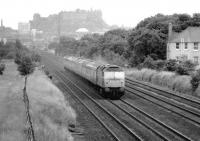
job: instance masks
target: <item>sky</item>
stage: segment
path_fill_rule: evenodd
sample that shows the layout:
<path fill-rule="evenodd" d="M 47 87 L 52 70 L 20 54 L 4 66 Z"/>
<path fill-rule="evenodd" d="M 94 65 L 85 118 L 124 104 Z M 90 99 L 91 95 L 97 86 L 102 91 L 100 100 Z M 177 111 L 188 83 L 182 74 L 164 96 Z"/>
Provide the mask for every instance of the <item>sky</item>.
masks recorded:
<path fill-rule="evenodd" d="M 176 13 L 186 13 L 191 15 L 194 13 L 200 13 L 200 5 L 199 7 L 200 1 L 198 0 L 186 0 L 188 1 L 180 0 L 0 0 L 0 19 L 3 19 L 4 25 L 7 27 L 11 27 L 17 29 L 18 22 L 29 22 L 32 18 L 34 13 L 38 13 L 42 16 L 45 17 L 51 14 L 55 14 L 61 11 L 73 11 L 77 9 L 82 9 L 86 10 L 95 9 L 102 10 L 103 18 L 107 24 L 111 25 L 115 25 L 129 27 L 135 27 L 139 22 L 145 18 L 156 15 L 157 13 L 161 13 L 165 15 L 170 15 Z"/>

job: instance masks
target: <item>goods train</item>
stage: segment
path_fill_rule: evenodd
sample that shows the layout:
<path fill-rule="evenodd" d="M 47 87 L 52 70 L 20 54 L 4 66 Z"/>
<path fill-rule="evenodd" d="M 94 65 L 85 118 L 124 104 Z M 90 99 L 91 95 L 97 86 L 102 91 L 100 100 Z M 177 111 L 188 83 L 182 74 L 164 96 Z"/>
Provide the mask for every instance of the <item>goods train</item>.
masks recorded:
<path fill-rule="evenodd" d="M 66 63 L 64 68 L 76 73 L 77 74 L 89 81 L 96 86 L 97 86 L 97 88 L 100 92 L 100 94 L 107 98 L 115 99 L 119 99 L 120 97 L 124 95 L 125 88 L 125 74 L 124 72 L 119 66 L 102 63 L 99 63 L 91 60 L 75 57 L 69 57 L 65 56 Z"/>

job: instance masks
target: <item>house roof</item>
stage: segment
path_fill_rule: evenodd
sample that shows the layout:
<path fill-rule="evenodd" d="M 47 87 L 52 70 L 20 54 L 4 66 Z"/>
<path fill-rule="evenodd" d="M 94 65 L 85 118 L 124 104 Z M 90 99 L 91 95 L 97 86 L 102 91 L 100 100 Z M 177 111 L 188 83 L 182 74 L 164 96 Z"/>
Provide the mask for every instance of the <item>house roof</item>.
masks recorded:
<path fill-rule="evenodd" d="M 173 32 L 172 33 L 170 37 L 169 36 L 169 41 L 167 42 L 200 42 L 200 27 L 188 27 L 188 28 L 179 33 Z"/>

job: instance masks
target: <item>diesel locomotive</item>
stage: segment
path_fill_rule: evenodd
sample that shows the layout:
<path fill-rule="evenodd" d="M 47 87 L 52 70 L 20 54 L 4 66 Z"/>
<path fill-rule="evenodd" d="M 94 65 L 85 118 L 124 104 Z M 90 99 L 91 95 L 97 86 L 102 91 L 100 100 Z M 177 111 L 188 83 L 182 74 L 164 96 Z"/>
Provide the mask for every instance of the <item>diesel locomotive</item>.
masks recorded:
<path fill-rule="evenodd" d="M 75 57 L 66 56 L 64 57 L 66 61 L 64 68 L 73 72 L 74 72 L 82 77 L 86 79 L 95 85 L 100 92 L 100 94 L 107 98 L 115 99 L 119 99 L 120 97 L 124 95 L 125 87 L 125 73 L 122 69 L 122 68 L 116 65 L 107 64 L 103 63 L 96 62 L 92 60 Z"/>

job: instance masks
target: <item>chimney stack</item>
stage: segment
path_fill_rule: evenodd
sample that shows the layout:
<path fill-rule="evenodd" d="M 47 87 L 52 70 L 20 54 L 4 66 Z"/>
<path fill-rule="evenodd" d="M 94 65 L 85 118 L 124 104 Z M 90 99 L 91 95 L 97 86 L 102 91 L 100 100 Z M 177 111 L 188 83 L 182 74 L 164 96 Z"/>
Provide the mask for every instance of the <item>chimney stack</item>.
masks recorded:
<path fill-rule="evenodd" d="M 172 23 L 169 23 L 168 32 L 168 38 L 169 40 L 172 34 Z"/>

